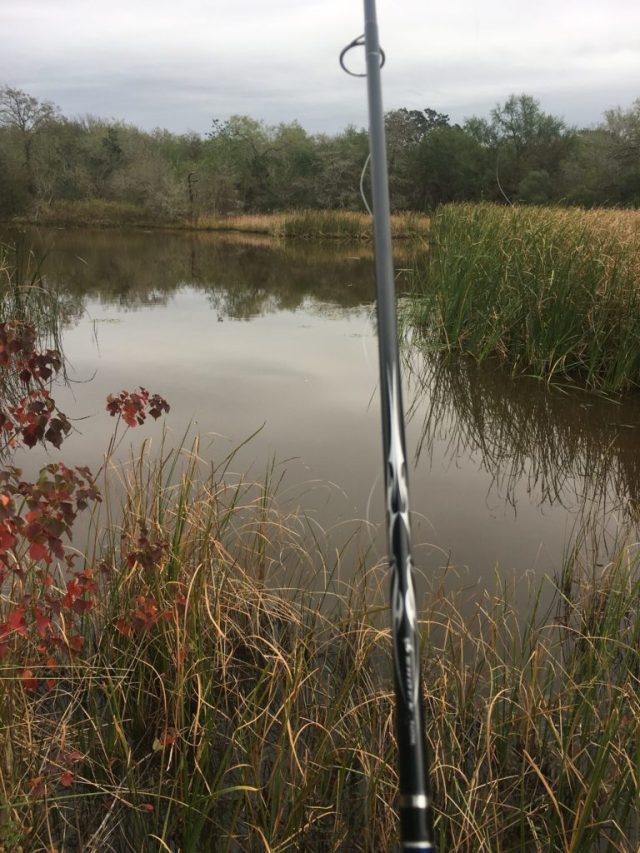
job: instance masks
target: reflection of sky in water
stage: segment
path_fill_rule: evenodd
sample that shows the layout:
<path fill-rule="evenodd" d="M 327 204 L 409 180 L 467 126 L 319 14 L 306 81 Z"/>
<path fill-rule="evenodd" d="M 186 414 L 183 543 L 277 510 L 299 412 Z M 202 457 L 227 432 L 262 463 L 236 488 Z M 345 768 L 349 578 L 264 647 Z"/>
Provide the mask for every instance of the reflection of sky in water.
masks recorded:
<path fill-rule="evenodd" d="M 201 456 L 219 461 L 264 423 L 262 430 L 233 460 L 233 470 L 261 480 L 271 457 L 280 462 L 275 479 L 285 470 L 281 491 L 289 509 L 298 505 L 331 534 L 337 548 L 353 528 L 349 521 L 368 517 L 379 523 L 383 510 L 379 411 L 377 396 L 377 348 L 371 316 L 372 264 L 364 251 L 333 249 L 327 251 L 265 247 L 244 248 L 185 235 L 64 234 L 51 254 L 56 280 L 63 280 L 68 269 L 80 320 L 65 331 L 64 344 L 72 385 L 56 394 L 62 409 L 76 421 L 79 432 L 68 439 L 60 457 L 97 469 L 114 423 L 103 410 L 106 394 L 141 385 L 166 397 L 172 408 L 165 422 L 172 443 L 179 442 L 189 424 L 202 435 Z M 558 409 L 543 401 L 530 408 L 509 399 L 504 388 L 480 377 L 451 375 L 421 391 L 415 377 L 411 378 L 407 402 L 415 405 L 407 430 L 410 459 L 421 442 L 424 446 L 410 473 L 417 565 L 428 573 L 447 565 L 469 566 L 468 581 L 492 586 L 495 566 L 504 574 L 553 573 L 559 568 L 563 550 L 578 516 L 580 485 L 575 482 L 583 442 L 594 460 L 609 436 L 605 428 L 591 443 L 571 432 L 571 405 Z M 545 459 L 553 479 L 553 466 L 578 458 L 572 469 L 560 473 L 564 506 L 544 500 L 547 487 L 535 470 Z M 151 424 L 126 436 L 137 446 L 150 436 L 158 443 L 163 424 Z M 498 428 L 501 412 L 524 443 L 518 448 L 508 429 Z M 42 462 L 41 452 L 20 459 L 32 471 Z M 522 385 L 524 400 L 545 390 Z M 430 411 L 433 425 L 426 440 L 421 431 Z M 492 432 L 481 433 L 493 414 Z M 375 553 L 385 549 L 379 535 Z"/>

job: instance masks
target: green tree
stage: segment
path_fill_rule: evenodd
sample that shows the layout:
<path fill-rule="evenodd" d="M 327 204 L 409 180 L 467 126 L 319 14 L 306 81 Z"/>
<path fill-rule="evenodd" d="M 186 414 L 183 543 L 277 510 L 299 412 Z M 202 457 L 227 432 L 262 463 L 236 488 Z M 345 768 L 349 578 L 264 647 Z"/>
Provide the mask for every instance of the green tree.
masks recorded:
<path fill-rule="evenodd" d="M 607 136 L 609 143 L 608 160 L 617 203 L 640 206 L 640 98 L 637 98 L 629 109 L 625 110 L 618 108 L 605 112 L 605 121 L 602 129 Z"/>
<path fill-rule="evenodd" d="M 316 142 L 298 122 L 279 124 L 272 132 L 272 148 L 270 153 L 269 166 L 271 177 L 271 188 L 275 206 L 282 208 L 317 207 L 316 182 L 321 166 Z"/>
<path fill-rule="evenodd" d="M 7 217 L 24 212 L 30 200 L 27 191 L 26 181 L 22 181 L 16 171 L 14 162 L 5 149 L 2 133 L 0 131 L 0 217 Z"/>
<path fill-rule="evenodd" d="M 412 170 L 415 177 L 412 206 L 425 210 L 431 210 L 439 204 L 453 201 L 474 200 L 482 197 L 487 174 L 488 152 L 466 129 L 458 125 L 449 126 L 439 125 L 427 133 L 416 148 Z"/>
<path fill-rule="evenodd" d="M 43 144 L 39 145 L 36 158 L 35 178 L 37 198 L 49 202 L 55 200 L 75 200 L 93 197 L 93 187 L 88 166 L 87 147 L 87 129 L 82 122 L 63 119 L 49 123 L 43 134 Z"/>
<path fill-rule="evenodd" d="M 162 160 L 170 169 L 180 187 L 180 192 L 187 205 L 189 216 L 193 218 L 201 211 L 199 202 L 200 186 L 202 179 L 202 161 L 204 149 L 204 139 L 194 132 L 177 135 L 163 129 L 155 129 L 152 134 L 155 149 Z"/>
<path fill-rule="evenodd" d="M 399 210 L 413 207 L 418 196 L 416 189 L 416 153 L 423 141 L 433 132 L 449 126 L 449 117 L 429 108 L 422 110 L 410 110 L 402 108 L 385 113 L 385 122 L 389 175 L 390 200 L 392 209 Z"/>
<path fill-rule="evenodd" d="M 614 164 L 611 157 L 611 138 L 605 130 L 598 129 L 584 129 L 577 133 L 572 157 L 568 158 L 563 162 L 559 176 L 559 190 L 561 198 L 569 204 L 578 204 L 588 207 L 600 204 L 615 203 L 618 191 Z"/>
<path fill-rule="evenodd" d="M 534 170 L 527 171 L 525 176 L 519 183 L 517 189 L 517 196 L 519 201 L 534 204 L 544 204 L 549 202 L 553 198 L 554 192 L 553 182 L 548 172 L 544 169 Z"/>
<path fill-rule="evenodd" d="M 271 186 L 270 171 L 270 157 L 273 145 L 269 130 L 263 123 L 248 116 L 235 115 L 224 122 L 214 119 L 211 132 L 207 136 L 204 159 L 208 181 L 209 199 L 215 212 L 233 209 L 258 211 L 270 209 L 274 202 Z"/>
<path fill-rule="evenodd" d="M 316 184 L 316 201 L 318 206 L 324 208 L 360 210 L 364 207 L 360 193 L 360 177 L 369 152 L 369 141 L 367 132 L 350 124 L 344 131 L 334 136 L 320 135 L 316 138 L 319 168 Z M 365 181 L 365 190 L 369 194 L 369 184 Z"/>
<path fill-rule="evenodd" d="M 510 95 L 503 105 L 498 104 L 491 112 L 490 132 L 486 138 L 492 139 L 495 150 L 497 179 L 504 192 L 515 200 L 519 198 L 519 188 L 530 189 L 537 181 L 538 189 L 534 194 L 540 197 L 541 188 L 540 175 L 545 171 L 550 179 L 548 187 L 551 192 L 553 176 L 558 174 L 562 162 L 571 152 L 575 139 L 575 133 L 567 128 L 563 120 L 543 112 L 538 101 L 528 94 Z M 538 177 L 527 178 L 530 173 L 537 173 Z M 481 132 L 482 128 L 479 123 L 476 131 Z M 551 198 L 545 197 L 544 202 Z"/>

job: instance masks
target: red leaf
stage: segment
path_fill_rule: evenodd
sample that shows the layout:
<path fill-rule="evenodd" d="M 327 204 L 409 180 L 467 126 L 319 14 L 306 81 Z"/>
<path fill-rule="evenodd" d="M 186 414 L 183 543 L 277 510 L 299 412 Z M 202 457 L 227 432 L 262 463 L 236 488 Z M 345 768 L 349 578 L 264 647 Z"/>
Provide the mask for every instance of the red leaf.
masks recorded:
<path fill-rule="evenodd" d="M 37 689 L 38 685 L 38 679 L 34 677 L 33 671 L 29 669 L 25 669 L 21 675 L 21 679 L 23 686 L 26 690 L 33 690 Z"/>
<path fill-rule="evenodd" d="M 47 631 L 51 629 L 52 622 L 51 619 L 44 614 L 38 609 L 35 614 L 36 625 L 39 637 L 42 639 L 46 636 Z"/>
<path fill-rule="evenodd" d="M 73 635 L 68 637 L 68 641 L 69 645 L 73 651 L 79 652 L 83 648 L 84 642 L 84 638 L 80 635 Z"/>
<path fill-rule="evenodd" d="M 10 549 L 14 547 L 16 542 L 15 536 L 5 528 L 0 528 L 0 551 L 5 551 Z"/>
<path fill-rule="evenodd" d="M 25 637 L 27 636 L 27 631 L 24 616 L 25 611 L 23 607 L 20 607 L 8 614 L 6 625 L 10 632 L 16 632 Z"/>
<path fill-rule="evenodd" d="M 44 776 L 41 775 L 29 780 L 30 792 L 31 796 L 38 797 L 44 792 L 45 788 L 45 783 Z"/>
<path fill-rule="evenodd" d="M 60 784 L 66 787 L 70 787 L 73 783 L 74 779 L 74 775 L 71 771 L 67 770 L 62 773 L 62 774 L 59 780 Z"/>
<path fill-rule="evenodd" d="M 31 521 L 23 528 L 22 533 L 26 538 L 33 542 L 42 532 L 42 525 L 35 521 Z"/>
<path fill-rule="evenodd" d="M 78 599 L 73 602 L 71 606 L 74 612 L 80 615 L 93 608 L 94 604 L 92 600 Z"/>
<path fill-rule="evenodd" d="M 64 758 L 68 761 L 73 762 L 77 762 L 82 761 L 86 756 L 76 750 L 66 751 Z"/>
<path fill-rule="evenodd" d="M 50 562 L 50 554 L 47 548 L 43 545 L 39 543 L 32 543 L 28 551 L 30 558 L 36 561 L 41 560 L 45 560 L 46 562 Z"/>
<path fill-rule="evenodd" d="M 22 432 L 22 439 L 25 444 L 30 448 L 34 447 L 38 440 L 39 435 L 39 431 L 37 425 L 31 425 L 24 428 Z"/>
<path fill-rule="evenodd" d="M 124 635 L 125 637 L 129 637 L 131 634 L 131 626 L 123 619 L 119 619 L 116 623 L 116 627 L 118 631 Z"/>

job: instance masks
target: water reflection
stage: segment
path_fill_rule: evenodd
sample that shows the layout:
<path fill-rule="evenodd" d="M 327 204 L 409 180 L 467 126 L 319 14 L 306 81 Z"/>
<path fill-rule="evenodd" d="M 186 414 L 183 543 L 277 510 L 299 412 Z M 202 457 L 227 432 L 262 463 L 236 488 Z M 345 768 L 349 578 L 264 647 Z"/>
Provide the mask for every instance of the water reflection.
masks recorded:
<path fill-rule="evenodd" d="M 374 288 L 372 255 L 369 245 L 281 244 L 253 237 L 249 242 L 201 233 L 54 231 L 23 232 L 19 237 L 39 255 L 46 253 L 44 271 L 51 286 L 59 284 L 75 307 L 76 322 L 66 329 L 64 347 L 69 366 L 70 386 L 56 389 L 56 400 L 78 429 L 64 446 L 64 460 L 98 469 L 114 423 L 103 413 L 106 395 L 142 384 L 171 402 L 171 414 L 162 420 L 169 432 L 167 443 L 180 443 L 185 432 L 201 434 L 207 460 L 218 461 L 264 424 L 256 438 L 234 457 L 235 472 L 259 478 L 269 459 L 276 459 L 287 475 L 281 491 L 324 530 L 340 525 L 340 538 L 347 538 L 346 528 L 366 513 L 367 498 L 379 468 L 379 415 L 370 402 L 377 372 L 371 313 Z M 158 443 L 163 425 L 151 425 L 127 438 L 136 448 L 151 434 Z M 20 462 L 33 473 L 45 458 L 36 450 Z M 127 445 L 122 446 L 121 457 L 128 458 Z"/>
<path fill-rule="evenodd" d="M 194 232 L 121 232 L 105 231 L 87 232 L 31 230 L 11 234 L 16 241 L 30 244 L 37 256 L 46 255 L 46 275 L 52 284 L 63 283 L 79 314 L 87 297 L 130 310 L 167 305 L 173 293 L 186 286 L 205 293 L 219 318 L 247 319 L 284 310 L 297 310 L 312 301 L 317 310 L 329 305 L 355 309 L 371 302 L 373 293 L 372 258 L 368 245 L 347 246 L 314 243 L 295 245 L 257 239 L 240 241 L 232 236 Z"/>
<path fill-rule="evenodd" d="M 99 469 L 113 424 L 103 409 L 107 394 L 142 385 L 164 396 L 173 406 L 165 422 L 170 445 L 178 444 L 187 430 L 201 434 L 205 463 L 218 461 L 264 424 L 255 439 L 234 457 L 235 472 L 259 479 L 269 460 L 284 461 L 282 493 L 290 509 L 329 533 L 328 551 L 337 551 L 363 519 L 364 541 L 351 547 L 355 564 L 366 552 L 369 562 L 385 552 L 384 535 L 369 543 L 383 515 L 377 352 L 373 314 L 373 262 L 368 245 L 279 244 L 256 236 L 247 241 L 201 233 L 37 231 L 20 236 L 39 253 L 46 251 L 45 270 L 48 280 L 65 294 L 64 350 L 69 364 L 70 387 L 55 389 L 59 405 L 78 428 L 63 446 L 63 461 Z M 423 361 L 418 358 L 406 365 L 412 416 L 407 429 L 408 447 L 416 455 L 411 484 L 416 562 L 420 571 L 435 578 L 453 568 L 470 567 L 465 577 L 478 589 L 491 588 L 497 565 L 502 576 L 557 572 L 575 521 L 587 503 L 600 513 L 622 503 L 626 512 L 640 501 L 638 450 L 639 401 L 620 404 L 555 391 L 462 361 Z M 42 458 L 35 451 L 20 463 L 33 470 L 59 456 L 52 450 Z M 149 436 L 160 442 L 161 424 L 130 436 L 135 449 Z M 410 256 L 398 265 L 410 266 Z"/>
<path fill-rule="evenodd" d="M 442 356 L 425 359 L 414 354 L 407 362 L 412 397 L 411 416 L 422 419 L 415 459 L 431 458 L 437 441 L 445 441 L 449 459 L 474 458 L 490 476 L 492 486 L 515 510 L 519 491 L 524 490 L 542 505 L 559 505 L 569 509 L 581 507 L 592 513 L 597 507 L 602 513 L 620 511 L 636 519 L 640 502 L 640 400 L 636 395 L 617 401 L 545 386 L 535 380 L 519 378 L 516 382 L 505 371 L 465 359 Z"/>

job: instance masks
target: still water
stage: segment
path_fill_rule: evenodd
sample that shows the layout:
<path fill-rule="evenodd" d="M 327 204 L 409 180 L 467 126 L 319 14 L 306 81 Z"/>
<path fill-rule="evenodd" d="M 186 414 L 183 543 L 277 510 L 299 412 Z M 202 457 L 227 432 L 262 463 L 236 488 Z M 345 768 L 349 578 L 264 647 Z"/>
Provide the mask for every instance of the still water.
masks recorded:
<path fill-rule="evenodd" d="M 233 471 L 260 480 L 273 460 L 282 506 L 304 512 L 337 553 L 358 526 L 358 550 L 371 546 L 371 559 L 385 552 L 380 530 L 383 508 L 372 256 L 367 245 L 278 244 L 257 238 L 248 241 L 200 233 L 28 230 L 17 237 L 44 260 L 47 282 L 61 291 L 64 302 L 63 347 L 68 366 L 68 384 L 56 390 L 56 400 L 77 427 L 59 453 L 51 451 L 48 458 L 99 468 L 113 425 L 103 406 L 107 394 L 142 385 L 170 401 L 172 411 L 164 421 L 169 443 L 178 444 L 186 433 L 201 435 L 200 455 L 218 461 L 259 429 L 233 460 Z M 633 399 L 622 404 L 546 387 L 527 379 L 514 380 L 494 368 L 480 370 L 466 361 L 429 361 L 408 350 L 404 368 L 416 564 L 429 577 L 446 575 L 476 590 L 493 587 L 495 573 L 518 580 L 518 595 L 525 595 L 526 582 L 556 573 L 584 515 L 596 513 L 613 537 L 617 526 L 633 515 L 640 495 L 640 403 Z M 158 446 L 163 427 L 155 424 L 126 436 L 136 445 L 151 435 Z M 399 291 L 415 258 L 406 247 L 397 258 Z M 44 460 L 41 453 L 19 460 L 35 470 Z"/>

